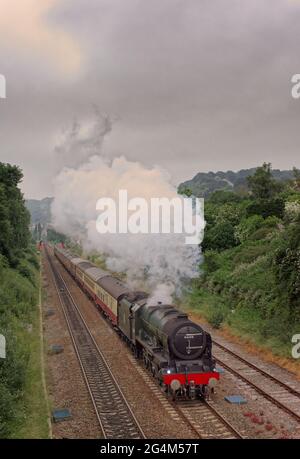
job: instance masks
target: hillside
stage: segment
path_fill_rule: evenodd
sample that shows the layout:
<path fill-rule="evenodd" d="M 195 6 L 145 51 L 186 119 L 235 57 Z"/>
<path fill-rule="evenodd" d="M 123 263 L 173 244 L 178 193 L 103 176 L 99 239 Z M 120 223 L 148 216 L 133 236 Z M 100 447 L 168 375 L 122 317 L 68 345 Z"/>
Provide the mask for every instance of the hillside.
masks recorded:
<path fill-rule="evenodd" d="M 192 293 L 188 299 L 191 309 L 200 313 L 215 327 L 229 327 L 232 332 L 254 343 L 267 347 L 278 355 L 291 357 L 292 338 L 300 329 L 300 171 L 294 170 L 294 179 L 287 181 L 275 180 L 269 165 L 265 164 L 248 180 L 247 185 L 250 192 L 242 195 L 236 192 L 220 191 L 211 194 L 206 201 L 205 210 L 206 228 L 202 248 L 204 255 L 204 263 L 200 266 L 201 276 L 195 281 Z"/>
<path fill-rule="evenodd" d="M 181 183 L 178 187 L 178 192 L 183 194 L 185 190 L 190 190 L 194 196 L 207 198 L 209 196 L 215 191 L 220 190 L 230 190 L 247 192 L 248 190 L 247 177 L 254 174 L 257 168 L 252 168 L 250 169 L 243 169 L 237 172 L 229 171 L 225 172 L 223 171 L 203 173 L 197 173 L 193 179 Z M 33 199 L 29 199 L 25 200 L 25 204 L 31 215 L 31 226 L 33 227 L 39 223 L 43 226 L 47 226 L 51 221 L 51 205 L 53 201 L 54 197 L 47 197 L 41 200 Z M 283 170 L 273 169 L 272 174 L 275 179 L 279 181 L 283 181 L 291 179 L 293 175 L 293 171 L 289 170 Z"/>
<path fill-rule="evenodd" d="M 0 309 L 0 334 L 4 336 L 6 341 L 6 359 L 0 358 L 0 438 L 6 438 L 31 437 L 33 431 L 41 437 L 48 437 L 47 410 L 42 383 L 41 360 L 40 347 L 41 343 L 38 300 L 40 284 L 39 263 L 35 247 L 31 245 L 31 236 L 28 228 L 30 217 L 25 205 L 19 185 L 23 176 L 22 172 L 18 167 L 0 163 Z"/>
<path fill-rule="evenodd" d="M 50 223 L 51 217 L 51 205 L 54 199 L 50 197 L 47 197 L 41 200 L 31 199 L 25 200 L 25 204 L 30 213 L 31 217 L 31 226 L 35 226 L 39 223 L 43 226 Z"/>
<path fill-rule="evenodd" d="M 243 169 L 237 172 L 230 171 L 222 172 L 223 171 L 203 173 L 199 172 L 193 179 L 181 183 L 178 188 L 178 192 L 182 194 L 188 189 L 194 196 L 207 198 L 212 192 L 219 190 L 227 190 L 244 192 L 248 192 L 248 187 L 247 178 L 255 173 L 256 168 L 252 168 L 250 169 Z M 293 172 L 289 170 L 285 170 L 281 171 L 277 169 L 271 170 L 274 178 L 279 181 L 284 181 L 292 178 Z"/>

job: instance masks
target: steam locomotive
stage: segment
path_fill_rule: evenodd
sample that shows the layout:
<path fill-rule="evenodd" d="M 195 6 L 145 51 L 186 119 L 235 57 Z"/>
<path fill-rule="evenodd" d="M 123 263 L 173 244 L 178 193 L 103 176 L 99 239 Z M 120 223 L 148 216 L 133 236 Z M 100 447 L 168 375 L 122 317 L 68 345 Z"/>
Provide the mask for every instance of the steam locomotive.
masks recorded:
<path fill-rule="evenodd" d="M 213 391 L 219 378 L 219 374 L 215 369 L 215 362 L 212 357 L 212 342 L 210 334 L 205 331 L 197 324 L 191 321 L 186 314 L 171 305 L 158 303 L 152 304 L 148 302 L 149 296 L 144 292 L 134 292 L 124 283 L 109 273 L 97 267 L 90 262 L 75 256 L 63 248 L 55 246 L 54 253 L 57 258 L 86 293 L 91 297 L 93 301 L 131 348 L 137 358 L 143 360 L 145 366 L 152 374 L 168 395 L 174 399 L 180 398 L 191 399 L 208 397 L 210 391 Z"/>

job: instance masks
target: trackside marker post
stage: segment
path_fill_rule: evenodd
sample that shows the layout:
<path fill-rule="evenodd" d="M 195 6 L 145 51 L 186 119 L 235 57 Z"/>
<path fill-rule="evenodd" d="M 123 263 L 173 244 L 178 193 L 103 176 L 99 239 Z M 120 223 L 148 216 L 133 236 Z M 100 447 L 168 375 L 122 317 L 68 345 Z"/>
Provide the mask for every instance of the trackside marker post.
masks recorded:
<path fill-rule="evenodd" d="M 5 359 L 6 357 L 6 340 L 4 336 L 0 334 L 0 358 Z"/>

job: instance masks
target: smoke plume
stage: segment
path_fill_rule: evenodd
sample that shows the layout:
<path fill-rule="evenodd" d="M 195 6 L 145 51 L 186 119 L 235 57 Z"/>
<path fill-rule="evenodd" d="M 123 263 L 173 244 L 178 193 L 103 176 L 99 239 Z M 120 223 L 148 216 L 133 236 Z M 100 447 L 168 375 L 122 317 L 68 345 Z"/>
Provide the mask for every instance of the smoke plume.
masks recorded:
<path fill-rule="evenodd" d="M 52 209 L 53 226 L 74 239 L 80 240 L 85 251 L 96 251 L 105 255 L 107 268 L 113 271 L 126 273 L 127 282 L 134 288 L 142 288 L 151 292 L 153 301 L 171 302 L 173 293 L 179 294 L 187 280 L 197 275 L 197 268 L 199 261 L 199 247 L 184 244 L 184 234 L 108 234 L 99 234 L 96 229 L 96 221 L 99 214 L 95 206 L 100 197 L 109 197 L 117 201 L 119 190 L 128 190 L 128 199 L 138 197 L 144 198 L 149 202 L 151 198 L 158 197 L 176 198 L 177 194 L 176 190 L 171 184 L 169 175 L 158 166 L 147 168 L 138 162 L 129 161 L 123 156 L 110 160 L 103 155 L 102 146 L 104 137 L 111 129 L 111 122 L 107 119 L 89 124 L 90 128 L 78 123 L 66 133 L 57 150 L 61 156 L 68 158 L 68 167 L 64 167 L 57 176 L 54 183 L 55 194 Z M 71 153 L 74 152 L 74 160 L 70 168 Z"/>

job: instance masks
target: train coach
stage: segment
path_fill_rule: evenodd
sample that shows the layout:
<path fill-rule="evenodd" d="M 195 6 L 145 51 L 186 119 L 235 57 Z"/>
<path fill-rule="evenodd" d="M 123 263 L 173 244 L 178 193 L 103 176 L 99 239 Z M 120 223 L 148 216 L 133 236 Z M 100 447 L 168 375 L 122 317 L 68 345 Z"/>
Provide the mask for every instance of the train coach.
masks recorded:
<path fill-rule="evenodd" d="M 187 315 L 172 305 L 158 303 L 154 304 L 148 303 L 148 294 L 144 292 L 133 291 L 123 282 L 106 271 L 99 268 L 90 262 L 75 256 L 65 249 L 56 246 L 53 252 L 61 263 L 102 312 L 130 347 L 137 358 L 142 359 L 145 366 L 168 394 L 174 398 L 190 398 L 207 397 L 214 388 L 219 378 L 219 374 L 215 368 L 215 362 L 212 356 L 212 343 L 211 336 L 197 324 L 188 319 Z"/>

